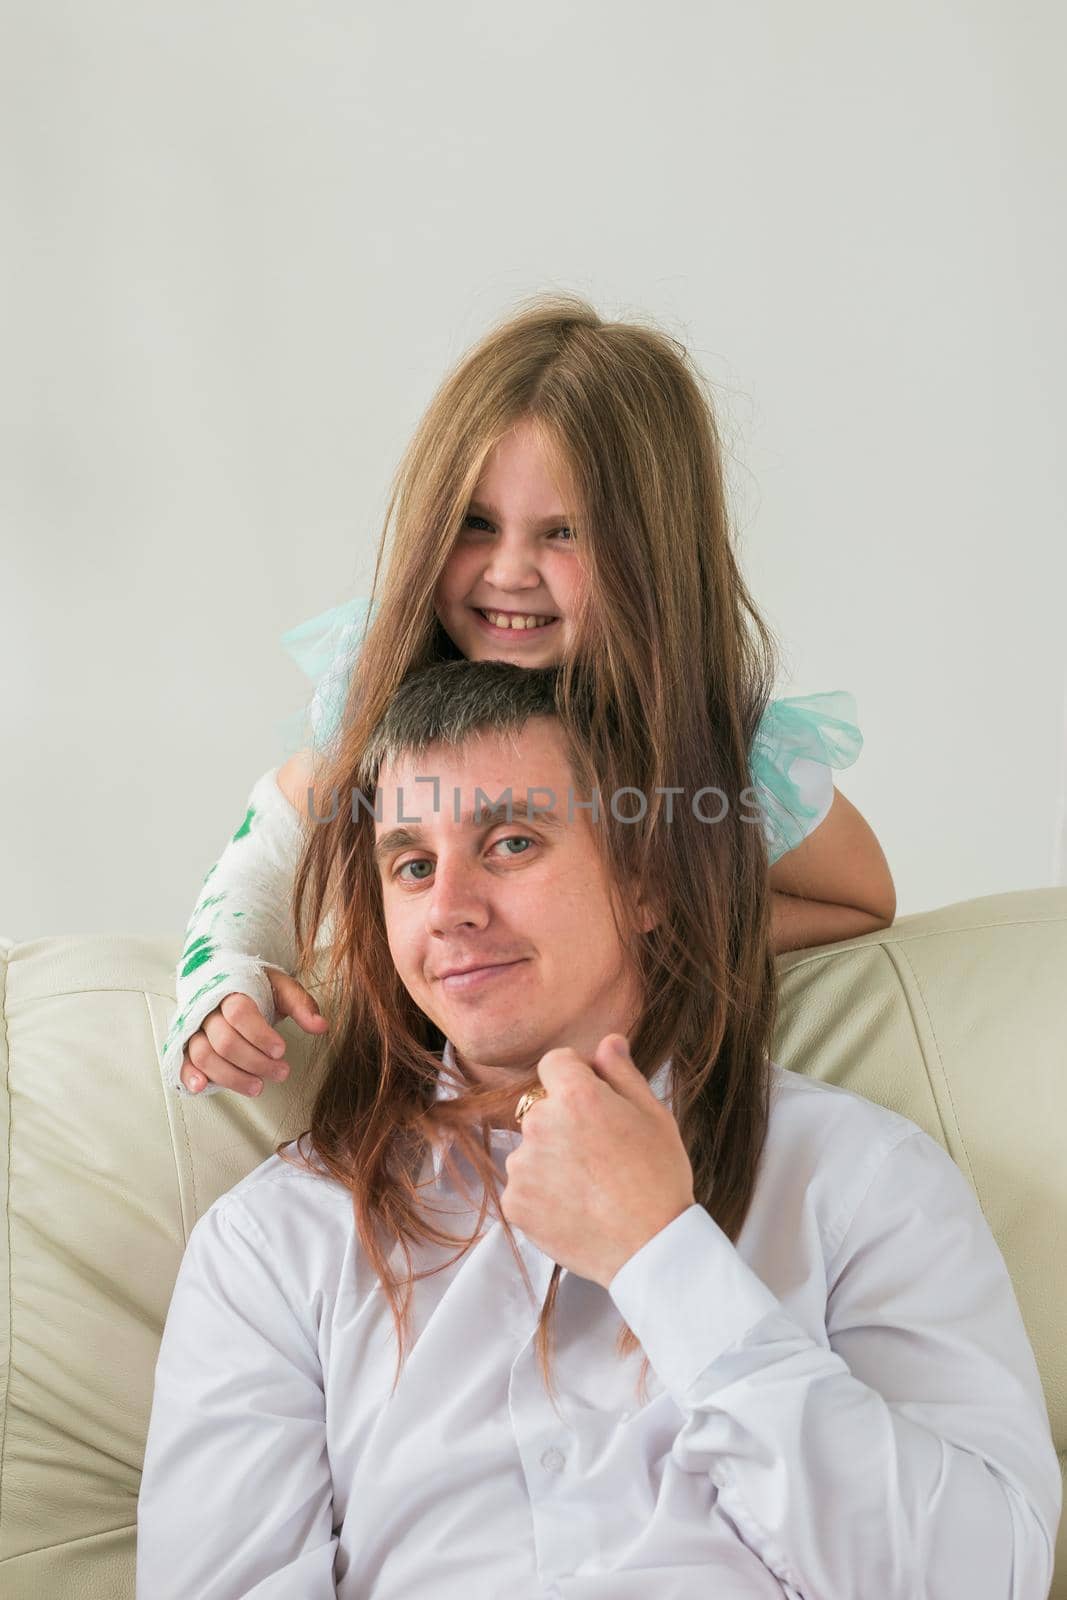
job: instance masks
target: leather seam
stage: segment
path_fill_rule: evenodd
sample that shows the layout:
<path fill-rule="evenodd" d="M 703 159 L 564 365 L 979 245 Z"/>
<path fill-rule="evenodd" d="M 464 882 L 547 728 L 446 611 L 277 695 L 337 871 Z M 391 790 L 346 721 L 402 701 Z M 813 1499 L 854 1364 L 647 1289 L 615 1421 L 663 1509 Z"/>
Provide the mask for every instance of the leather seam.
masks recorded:
<path fill-rule="evenodd" d="M 1067 922 L 1067 916 L 1059 914 L 1048 917 L 1029 917 L 1006 921 L 995 921 L 958 928 L 937 929 L 924 933 L 907 933 L 896 938 L 879 936 L 877 932 L 859 937 L 871 941 L 867 944 L 850 941 L 814 950 L 808 955 L 795 961 L 789 961 L 790 952 L 786 952 L 777 958 L 780 963 L 789 963 L 780 968 L 780 973 L 787 974 L 811 964 L 868 949 L 903 947 L 908 943 L 933 938 L 968 935 L 978 932 L 1011 927 L 1044 927 Z"/>
<path fill-rule="evenodd" d="M 188 1245 L 189 1231 L 186 1225 L 186 1217 L 182 1199 L 181 1169 L 174 1135 L 176 1131 L 175 1122 L 176 1117 L 184 1143 L 193 1212 L 194 1224 L 199 1214 L 195 1167 L 182 1098 L 179 1094 L 172 1097 L 176 1104 L 172 1110 L 166 1087 L 160 1070 L 159 1085 L 168 1122 L 172 1131 L 171 1146 L 174 1165 L 177 1195 L 177 1206 L 183 1241 L 183 1248 Z M 142 991 L 157 1060 L 160 1064 L 161 1051 L 149 1000 L 150 991 Z"/>
<path fill-rule="evenodd" d="M 137 1522 L 120 1525 L 119 1527 L 106 1529 L 26 1550 L 16 1552 L 8 1556 L 0 1558 L 0 1567 L 40 1554 L 72 1548 L 78 1545 L 87 1544 L 110 1536 L 117 1533 L 136 1532 Z"/>
<path fill-rule="evenodd" d="M 907 996 L 913 991 L 919 1002 L 934 1046 L 939 1083 L 951 1109 L 953 1136 L 950 1140 L 942 1112 L 939 1096 L 933 1085 L 930 1063 L 926 1062 L 927 1074 L 937 1111 L 946 1151 L 961 1165 L 953 1153 L 953 1145 L 957 1145 L 964 1158 L 966 1175 L 985 1217 L 986 1212 L 975 1176 L 970 1154 L 965 1141 L 960 1120 L 953 1096 L 950 1078 L 944 1064 L 944 1056 L 933 1019 L 929 1008 L 921 979 L 902 946 L 897 946 L 897 952 L 889 958 L 897 966 L 897 959 L 905 965 L 912 981 L 911 985 L 900 984 Z"/>
<path fill-rule="evenodd" d="M 174 1005 L 175 999 L 173 992 L 150 990 L 141 985 L 133 984 L 111 984 L 100 982 L 93 982 L 80 986 L 67 989 L 46 989 L 24 996 L 27 1000 L 36 1003 L 40 1001 L 80 994 L 105 993 L 125 993 L 151 995 Z"/>

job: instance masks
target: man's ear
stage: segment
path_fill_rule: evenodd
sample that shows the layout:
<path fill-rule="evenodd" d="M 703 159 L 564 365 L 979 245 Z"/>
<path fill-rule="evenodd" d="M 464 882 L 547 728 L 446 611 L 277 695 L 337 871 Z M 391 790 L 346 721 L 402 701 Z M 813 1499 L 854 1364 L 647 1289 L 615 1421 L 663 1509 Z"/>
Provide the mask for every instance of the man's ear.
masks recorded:
<path fill-rule="evenodd" d="M 642 932 L 647 934 L 653 930 L 662 919 L 663 913 L 662 899 L 658 896 L 639 901 L 637 909 L 639 926 Z"/>

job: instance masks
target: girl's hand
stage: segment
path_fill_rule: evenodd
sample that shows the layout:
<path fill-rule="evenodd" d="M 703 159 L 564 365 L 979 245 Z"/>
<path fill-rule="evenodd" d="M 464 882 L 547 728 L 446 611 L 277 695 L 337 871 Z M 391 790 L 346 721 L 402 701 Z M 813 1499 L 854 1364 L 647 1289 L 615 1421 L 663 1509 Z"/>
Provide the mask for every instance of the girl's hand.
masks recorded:
<path fill-rule="evenodd" d="M 234 992 L 224 998 L 187 1042 L 180 1071 L 181 1082 L 194 1094 L 205 1087 L 207 1080 L 248 1096 L 259 1095 L 266 1077 L 283 1082 L 290 1070 L 284 1059 L 285 1040 L 268 1022 L 251 996 Z M 291 976 L 275 969 L 266 968 L 278 1017 L 290 1016 L 308 1033 L 322 1033 L 329 1026 L 312 995 Z"/>

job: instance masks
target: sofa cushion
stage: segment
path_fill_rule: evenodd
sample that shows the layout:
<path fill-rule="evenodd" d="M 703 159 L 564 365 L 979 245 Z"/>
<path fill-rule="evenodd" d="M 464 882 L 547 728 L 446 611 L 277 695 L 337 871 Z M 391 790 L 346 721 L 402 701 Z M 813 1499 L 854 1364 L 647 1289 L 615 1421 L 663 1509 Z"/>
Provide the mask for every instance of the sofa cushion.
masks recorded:
<path fill-rule="evenodd" d="M 290 1079 L 254 1100 L 231 1094 L 184 1099 L 162 1090 L 157 1054 L 170 1020 L 179 939 L 113 937 L 0 941 L 0 1152 L 9 1225 L 0 1232 L 7 1306 L 0 1307 L 0 1585 L 7 1600 L 133 1600 L 137 1492 L 159 1340 L 185 1241 L 196 1221 L 216 1199 L 304 1126 L 313 1090 L 310 1042 L 291 1021 L 280 1024 L 289 1041 Z M 782 1065 L 844 1087 L 903 1113 L 944 1145 L 972 1184 L 1007 1262 L 1043 1378 L 1057 1449 L 1067 1444 L 1067 1355 L 1062 1338 L 1065 1291 L 1059 1276 L 1067 1211 L 1067 1168 L 1062 1159 L 1067 1089 L 1064 973 L 1067 969 L 1067 890 L 1047 889 L 992 897 L 903 918 L 888 931 L 780 958 L 781 996 L 773 1057 Z M 1051 1594 L 1067 1598 L 1067 1559 L 1061 1527 L 1059 1572 Z"/>

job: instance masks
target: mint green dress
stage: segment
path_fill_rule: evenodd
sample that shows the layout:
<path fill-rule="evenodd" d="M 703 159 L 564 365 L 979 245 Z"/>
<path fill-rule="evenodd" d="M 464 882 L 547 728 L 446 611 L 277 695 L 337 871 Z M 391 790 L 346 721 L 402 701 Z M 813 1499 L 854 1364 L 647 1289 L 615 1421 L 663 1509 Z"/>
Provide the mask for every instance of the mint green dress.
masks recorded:
<path fill-rule="evenodd" d="M 833 772 L 853 765 L 863 744 L 853 695 L 841 689 L 828 692 L 771 700 L 754 737 L 750 760 L 753 786 L 758 796 L 771 865 L 802 842 L 824 819 L 833 801 Z M 279 726 L 286 754 L 308 747 L 325 751 L 341 726 L 352 667 L 369 620 L 367 599 L 353 598 L 285 632 L 281 645 L 315 686 L 309 706 Z"/>

